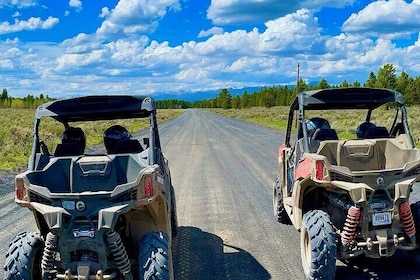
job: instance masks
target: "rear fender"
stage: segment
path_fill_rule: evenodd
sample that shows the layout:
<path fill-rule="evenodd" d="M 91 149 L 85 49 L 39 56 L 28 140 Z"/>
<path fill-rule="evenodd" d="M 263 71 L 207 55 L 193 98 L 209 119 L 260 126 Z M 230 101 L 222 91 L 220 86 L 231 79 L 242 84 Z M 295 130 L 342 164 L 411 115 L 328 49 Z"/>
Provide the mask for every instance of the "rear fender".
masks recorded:
<path fill-rule="evenodd" d="M 63 219 L 65 215 L 71 218 L 71 214 L 65 209 L 61 207 L 56 207 L 43 204 L 35 202 L 31 202 L 30 205 L 32 210 L 40 214 L 43 218 L 49 229 L 59 229 L 63 227 Z M 124 204 L 102 209 L 98 212 L 98 229 L 104 228 L 107 229 L 112 229 L 114 228 L 119 216 L 129 211 L 133 208 L 133 204 Z"/>
<path fill-rule="evenodd" d="M 114 229 L 114 228 L 119 217 L 119 216 L 124 214 L 130 211 L 133 207 L 134 203 L 130 203 L 132 204 L 124 204 L 110 207 L 99 210 L 98 215 L 98 230 L 103 229 Z"/>
<path fill-rule="evenodd" d="M 331 185 L 340 189 L 342 189 L 348 193 L 353 203 L 357 204 L 358 203 L 363 203 L 367 201 L 368 199 L 366 193 L 366 191 L 374 192 L 374 189 L 368 185 L 364 183 L 353 183 L 338 181 L 331 181 Z"/>
<path fill-rule="evenodd" d="M 332 189 L 330 190 L 340 188 L 348 192 L 354 203 L 361 203 L 367 201 L 366 194 L 366 190 L 374 191 L 373 189 L 367 185 L 362 183 L 350 183 L 338 181 L 329 181 L 329 170 L 331 166 L 325 156 L 305 153 L 302 159 L 299 163 L 295 175 L 295 181 L 292 196 L 292 223 L 298 229 L 300 229 L 303 215 L 310 207 L 316 207 L 317 199 L 316 194 L 320 194 L 315 190 Z M 315 197 L 311 197 L 311 206 L 304 205 L 305 197 L 313 194 L 307 194 L 312 191 Z M 317 162 L 322 162 L 321 166 L 317 166 Z M 320 168 L 321 168 L 318 173 L 316 168 Z M 323 206 L 320 204 L 319 208 Z"/>
<path fill-rule="evenodd" d="M 353 183 L 338 181 L 331 181 L 331 185 L 344 190 L 349 193 L 350 197 L 354 203 L 362 203 L 367 201 L 368 199 L 366 195 L 366 191 L 373 192 L 375 189 L 366 184 L 362 183 Z M 394 202 L 401 200 L 406 200 L 408 201 L 412 187 L 412 186 L 417 180 L 412 178 L 407 180 L 402 181 L 395 184 L 395 189 Z"/>
<path fill-rule="evenodd" d="M 310 190 L 312 191 L 318 188 L 323 188 L 320 186 L 316 186 L 316 183 L 312 180 L 310 176 L 309 176 L 302 180 L 296 180 L 294 184 L 292 196 L 291 198 L 293 202 L 292 212 L 290 216 L 292 217 L 291 219 L 292 223 L 295 227 L 295 228 L 299 230 L 301 228 L 303 215 L 306 211 L 304 203 L 304 198 Z M 316 199 L 316 197 L 311 197 L 312 201 Z"/>
<path fill-rule="evenodd" d="M 62 227 L 63 221 L 63 216 L 66 215 L 71 216 L 71 214 L 66 210 L 64 208 L 51 206 L 35 202 L 31 202 L 30 205 L 30 209 L 40 214 L 43 218 L 49 229 L 58 229 Z"/>
<path fill-rule="evenodd" d="M 153 225 L 151 225 L 151 227 L 146 228 L 146 232 L 147 231 L 155 230 L 165 232 L 169 237 L 170 235 L 170 217 L 167 206 L 168 202 L 167 202 L 165 197 L 161 192 L 152 203 L 148 204 L 146 207 L 149 213 L 153 220 Z"/>
<path fill-rule="evenodd" d="M 166 200 L 162 193 L 159 193 L 154 200 L 142 208 L 138 208 L 125 214 L 125 217 L 129 225 L 130 236 L 132 237 L 133 241 L 138 242 L 132 244 L 138 244 L 142 236 L 146 233 L 152 231 L 156 231 L 165 232 L 169 236 L 171 236 L 170 220 L 170 216 L 166 204 Z"/>
<path fill-rule="evenodd" d="M 408 201 L 412 188 L 413 184 L 417 182 L 418 182 L 417 178 L 414 178 L 399 182 L 395 184 L 395 200 L 400 199 L 404 199 Z"/>

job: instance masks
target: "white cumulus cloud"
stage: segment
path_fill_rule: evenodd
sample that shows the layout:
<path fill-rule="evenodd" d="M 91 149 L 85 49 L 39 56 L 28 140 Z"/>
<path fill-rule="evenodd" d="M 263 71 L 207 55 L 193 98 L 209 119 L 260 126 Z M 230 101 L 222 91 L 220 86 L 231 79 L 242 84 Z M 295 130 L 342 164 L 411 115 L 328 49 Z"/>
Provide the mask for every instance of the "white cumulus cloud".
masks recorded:
<path fill-rule="evenodd" d="M 214 35 L 218 34 L 222 34 L 224 31 L 224 29 L 223 28 L 214 26 L 214 27 L 211 28 L 207 30 L 201 30 L 198 35 L 198 38 L 208 37 Z"/>
<path fill-rule="evenodd" d="M 213 0 L 211 4 L 214 9 L 211 19 L 222 24 L 248 22 L 243 26 L 231 26 L 215 25 L 207 30 L 200 26 L 193 32 L 188 30 L 191 37 L 177 43 L 170 37 L 160 36 L 159 29 L 153 30 L 170 11 L 179 9 L 181 0 L 121 0 L 114 8 L 98 6 L 96 15 L 104 21 L 95 33 L 80 33 L 59 43 L 21 41 L 17 38 L 0 40 L 0 72 L 3 82 L 14 96 L 19 95 L 46 93 L 54 97 L 76 91 L 81 95 L 91 93 L 106 92 L 110 94 L 126 93 L 139 94 L 153 94 L 157 92 L 188 90 L 212 90 L 224 87 L 240 87 L 294 83 L 296 79 L 296 64 L 301 63 L 301 78 L 315 81 L 325 78 L 330 84 L 339 83 L 345 79 L 350 82 L 357 80 L 362 83 L 366 80 L 370 71 L 376 71 L 385 63 L 393 63 L 398 71 L 405 70 L 411 75 L 420 73 L 420 38 L 402 46 L 392 40 L 393 34 L 410 33 L 412 39 L 415 34 L 420 37 L 415 10 L 420 0 L 405 3 L 401 0 L 377 1 L 369 4 L 357 14 L 352 15 L 338 33 L 328 33 L 332 29 L 323 30 L 316 14 L 322 5 L 337 8 L 352 4 L 356 1 L 308 0 L 303 1 L 255 0 Z M 51 27 L 58 23 L 58 19 L 42 20 L 36 17 L 24 21 L 16 19 L 14 23 L 0 22 L 0 34 Z M 370 35 L 374 30 L 375 20 L 392 25 L 382 17 L 392 17 L 400 25 L 388 27 L 387 34 Z M 404 16 L 397 16 L 392 9 L 400 9 Z M 356 26 L 368 26 L 359 32 Z M 263 7 L 273 9 L 265 14 Z M 206 13 L 210 19 L 210 6 Z M 256 23 L 248 21 L 254 17 Z M 375 15 L 374 10 L 381 15 Z"/>
<path fill-rule="evenodd" d="M 82 6 L 82 1 L 80 0 L 70 0 L 69 2 L 69 6 L 75 8 L 81 8 Z"/>
<path fill-rule="evenodd" d="M 110 11 L 102 9 L 100 17 L 107 17 L 97 31 L 98 35 L 104 36 L 121 33 L 130 34 L 142 32 L 149 32 L 155 29 L 159 20 L 165 16 L 168 10 L 179 10 L 180 8 L 179 0 L 120 0 L 114 9 Z"/>
<path fill-rule="evenodd" d="M 365 33 L 372 36 L 382 36 L 387 35 L 392 38 L 398 38 L 405 37 L 411 33 L 417 33 L 420 29 L 420 5 L 418 0 L 408 4 L 405 0 L 390 0 L 388 1 L 380 0 L 371 3 L 357 13 L 352 14 L 342 25 L 342 31 L 350 33 Z"/>
<path fill-rule="evenodd" d="M 37 1 L 35 0 L 0 0 L 0 8 L 5 7 L 15 6 L 18 8 L 25 8 L 37 5 Z"/>
<path fill-rule="evenodd" d="M 212 0 L 211 4 L 207 10 L 207 17 L 215 24 L 219 25 L 245 23 L 263 23 L 269 20 L 273 20 L 295 12 L 301 9 L 319 10 L 324 7 L 328 7 L 341 8 L 348 5 L 352 5 L 356 0 L 339 1 L 333 0 L 307 0 L 303 1 L 287 0 Z"/>
<path fill-rule="evenodd" d="M 46 20 L 42 20 L 41 18 L 37 17 L 32 17 L 27 20 L 28 21 L 21 20 L 17 20 L 17 18 L 13 24 L 11 24 L 8 22 L 1 22 L 0 25 L 0 34 L 5 34 L 17 32 L 22 31 L 27 31 L 39 29 L 50 29 L 56 25 L 59 21 L 59 19 L 54 17 L 49 16 Z"/>

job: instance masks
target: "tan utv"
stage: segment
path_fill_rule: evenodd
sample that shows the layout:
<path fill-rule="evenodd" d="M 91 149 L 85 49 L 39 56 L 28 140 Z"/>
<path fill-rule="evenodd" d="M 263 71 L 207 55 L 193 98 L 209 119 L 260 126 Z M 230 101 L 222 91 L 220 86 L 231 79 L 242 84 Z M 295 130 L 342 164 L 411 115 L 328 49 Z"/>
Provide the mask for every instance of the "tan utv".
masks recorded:
<path fill-rule="evenodd" d="M 420 203 L 410 203 L 410 197 L 414 184 L 420 180 L 420 150 L 415 148 L 407 120 L 407 112 L 401 94 L 392 90 L 372 88 L 334 88 L 299 92 L 290 107 L 285 143 L 279 146 L 278 161 L 278 173 L 273 188 L 273 202 L 274 214 L 279 222 L 293 225 L 300 232 L 302 265 L 306 279 L 335 279 L 336 259 L 347 260 L 360 256 L 372 258 L 392 257 L 397 248 L 415 252 L 420 243 Z M 354 129 L 356 135 L 350 139 L 340 139 L 328 120 L 320 116 L 329 116 L 346 121 L 350 112 L 360 118 L 361 124 Z M 327 110 L 334 110 L 336 114 L 328 114 Z"/>
<path fill-rule="evenodd" d="M 22 232 L 13 239 L 7 252 L 3 279 L 13 280 L 64 279 L 95 280 L 116 279 L 173 279 L 171 241 L 177 230 L 175 195 L 168 163 L 162 152 L 157 122 L 155 101 L 152 97 L 138 96 L 114 96 L 98 95 L 56 100 L 38 107 L 36 111 L 33 135 L 33 147 L 27 170 L 15 177 L 16 203 L 32 212 L 38 230 L 34 232 Z M 103 136 L 106 149 L 85 149 L 86 137 L 82 128 L 86 121 L 92 123 L 90 127 L 98 127 L 104 120 L 109 127 L 103 134 L 101 129 L 89 129 L 88 140 L 96 131 Z M 135 138 L 120 124 L 121 119 L 131 119 L 135 122 L 143 121 L 148 127 L 142 142 Z M 48 141 L 54 128 L 63 132 L 62 143 L 48 148 Z"/>

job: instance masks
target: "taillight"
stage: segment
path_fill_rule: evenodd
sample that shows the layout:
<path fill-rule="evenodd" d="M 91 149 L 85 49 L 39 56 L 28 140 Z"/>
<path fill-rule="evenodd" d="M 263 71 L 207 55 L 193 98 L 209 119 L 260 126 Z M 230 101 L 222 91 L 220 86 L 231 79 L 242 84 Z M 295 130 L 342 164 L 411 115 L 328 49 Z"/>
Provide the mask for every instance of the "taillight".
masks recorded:
<path fill-rule="evenodd" d="M 24 186 L 24 182 L 23 179 L 19 178 L 20 179 L 16 179 L 16 187 L 15 185 L 16 193 L 16 198 L 19 200 L 23 200 L 26 194 L 26 190 Z"/>
<path fill-rule="evenodd" d="M 152 180 L 151 176 L 145 176 L 144 179 L 144 193 L 146 197 L 150 197 L 153 196 L 153 187 Z"/>
<path fill-rule="evenodd" d="M 323 180 L 324 176 L 324 162 L 322 161 L 316 161 L 316 179 L 319 180 Z"/>

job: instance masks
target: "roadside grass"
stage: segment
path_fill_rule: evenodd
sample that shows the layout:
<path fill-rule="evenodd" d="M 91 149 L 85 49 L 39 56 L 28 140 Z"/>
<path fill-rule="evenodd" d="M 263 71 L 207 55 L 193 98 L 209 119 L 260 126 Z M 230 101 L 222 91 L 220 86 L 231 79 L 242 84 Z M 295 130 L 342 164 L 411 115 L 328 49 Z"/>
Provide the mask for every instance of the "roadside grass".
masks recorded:
<path fill-rule="evenodd" d="M 289 110 L 289 106 L 278 106 L 269 108 L 256 107 L 245 109 L 209 109 L 209 111 L 229 117 L 243 120 L 269 127 L 281 131 L 285 131 L 286 129 Z M 357 125 L 363 122 L 366 115 L 366 111 L 348 110 L 329 110 L 327 111 L 312 111 L 308 113 L 306 117 L 317 116 L 325 118 L 330 122 L 331 127 L 335 129 L 340 139 L 356 139 L 355 133 Z M 410 129 L 417 147 L 420 148 L 420 118 L 418 118 L 420 111 L 420 106 L 412 106 L 407 108 L 408 114 L 408 118 Z M 388 110 L 380 107 L 378 113 L 372 115 L 372 121 L 379 125 L 383 125 L 389 128 L 394 118 L 395 110 Z M 296 131 L 295 124 L 292 131 Z"/>
<path fill-rule="evenodd" d="M 28 158 L 31 153 L 33 139 L 34 109 L 0 109 L 0 170 L 5 171 L 11 171 L 20 169 L 27 164 Z M 79 126 L 85 131 L 87 138 L 87 147 L 103 143 L 102 132 L 111 125 L 117 123 L 126 127 L 129 131 L 133 133 L 148 126 L 148 119 L 133 120 L 122 120 L 78 123 L 70 124 L 73 126 Z M 60 123 L 49 118 L 44 118 L 41 120 L 40 133 L 40 137 L 52 151 L 60 141 L 63 127 Z M 183 109 L 159 109 L 157 113 L 158 119 L 158 124 L 184 113 Z"/>
<path fill-rule="evenodd" d="M 32 135 L 35 109 L 0 109 L 0 170 L 4 171 L 17 170 L 26 165 L 32 148 Z M 209 111 L 229 117 L 243 120 L 275 129 L 279 131 L 285 131 L 286 127 L 289 110 L 289 106 L 280 106 L 270 108 L 256 107 L 245 109 L 208 109 Z M 328 119 L 332 127 L 335 128 L 338 134 L 341 139 L 350 139 L 355 138 L 355 130 L 358 124 L 363 121 L 365 115 L 357 111 L 343 110 L 341 111 L 317 111 L 315 115 Z M 61 124 L 47 118 L 41 122 L 40 135 L 50 149 L 59 143 L 63 128 Z M 90 122 L 77 124 L 86 132 L 87 138 L 87 147 L 92 146 L 103 142 L 102 135 L 103 131 L 113 123 L 105 121 L 100 122 Z M 420 148 L 420 118 L 416 117 L 420 115 L 420 106 L 407 107 L 408 112 L 410 128 L 418 148 Z M 148 126 L 148 120 L 119 120 L 118 123 L 125 126 L 130 132 L 135 132 Z M 158 109 L 158 122 L 161 123 L 182 114 L 185 111 L 181 109 Z M 378 122 L 382 121 L 391 122 L 394 116 L 392 110 L 387 110 L 383 109 L 378 116 L 373 116 L 373 121 Z"/>

